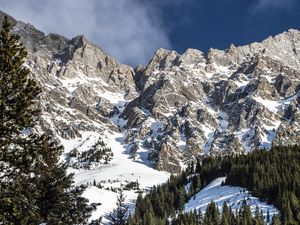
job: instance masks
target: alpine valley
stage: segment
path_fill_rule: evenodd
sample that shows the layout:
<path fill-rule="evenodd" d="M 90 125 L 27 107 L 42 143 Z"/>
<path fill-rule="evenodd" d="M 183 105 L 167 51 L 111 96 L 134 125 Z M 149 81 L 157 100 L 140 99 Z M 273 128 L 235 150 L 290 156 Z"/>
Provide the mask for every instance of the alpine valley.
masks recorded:
<path fill-rule="evenodd" d="M 134 214 L 136 200 L 139 193 L 146 195 L 152 186 L 165 183 L 171 175 L 191 170 L 187 177 L 192 178 L 195 171 L 193 165 L 200 164 L 208 158 L 222 158 L 228 156 L 245 156 L 258 149 L 268 152 L 272 147 L 296 145 L 300 143 L 300 31 L 292 29 L 262 41 L 239 47 L 231 45 L 225 50 L 210 49 L 207 53 L 192 48 L 181 54 L 171 50 L 158 49 L 148 65 L 133 68 L 117 61 L 83 36 L 79 36 L 69 39 L 57 34 L 45 34 L 31 25 L 9 17 L 13 24 L 12 32 L 19 35 L 28 52 L 25 65 L 31 72 L 31 76 L 43 90 L 36 104 L 41 111 L 35 131 L 53 135 L 65 148 L 60 160 L 68 165 L 68 172 L 74 173 L 75 185 L 87 187 L 82 196 L 94 204 L 95 209 L 89 221 L 102 217 L 101 224 L 108 224 L 111 212 L 115 208 L 119 189 L 123 189 L 129 211 Z M 204 213 L 213 200 L 220 210 L 225 201 L 235 212 L 243 206 L 245 199 L 254 216 L 258 206 L 267 222 L 271 224 L 269 217 L 279 214 L 280 210 L 274 202 L 247 189 L 247 185 L 243 186 L 227 184 L 225 180 L 228 173 L 212 177 L 184 201 L 183 212 L 192 212 L 196 209 Z M 188 180 L 183 189 L 188 193 L 193 182 Z M 0 25 L 6 14 L 0 10 Z"/>

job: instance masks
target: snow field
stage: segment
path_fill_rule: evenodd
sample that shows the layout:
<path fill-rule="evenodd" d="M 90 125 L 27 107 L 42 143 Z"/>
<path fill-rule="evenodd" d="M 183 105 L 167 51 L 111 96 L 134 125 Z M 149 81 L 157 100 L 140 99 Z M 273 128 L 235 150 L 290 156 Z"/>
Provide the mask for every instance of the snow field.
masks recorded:
<path fill-rule="evenodd" d="M 222 207 L 225 201 L 232 209 L 234 211 L 242 206 L 244 200 L 246 200 L 248 205 L 250 205 L 252 214 L 253 213 L 254 215 L 257 205 L 261 211 L 262 209 L 265 219 L 269 210 L 271 220 L 273 215 L 279 214 L 279 211 L 273 206 L 261 201 L 257 198 L 251 195 L 251 193 L 245 189 L 240 187 L 234 187 L 225 185 L 221 186 L 222 182 L 226 181 L 226 177 L 220 177 L 214 180 L 190 199 L 185 205 L 185 212 L 189 212 L 195 210 L 201 210 L 203 214 L 208 206 L 213 200 L 221 211 Z"/>

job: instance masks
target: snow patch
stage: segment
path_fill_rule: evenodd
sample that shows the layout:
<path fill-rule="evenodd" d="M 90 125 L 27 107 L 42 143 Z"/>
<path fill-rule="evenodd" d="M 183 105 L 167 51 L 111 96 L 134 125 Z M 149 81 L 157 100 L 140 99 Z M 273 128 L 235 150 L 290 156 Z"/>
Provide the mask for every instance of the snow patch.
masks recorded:
<path fill-rule="evenodd" d="M 202 129 L 204 132 L 204 134 L 206 138 L 206 142 L 203 147 L 204 152 L 207 153 L 210 151 L 212 142 L 213 141 L 214 133 L 216 132 L 208 127 L 202 125 Z"/>
<path fill-rule="evenodd" d="M 255 96 L 257 97 L 253 97 L 253 98 L 255 101 L 260 103 L 270 110 L 272 112 L 277 113 L 279 111 L 281 104 L 279 102 L 270 100 L 264 99 L 259 96 Z"/>
<path fill-rule="evenodd" d="M 222 207 L 225 201 L 229 207 L 230 205 L 233 211 L 234 211 L 242 206 L 243 201 L 246 200 L 248 205 L 250 205 L 251 211 L 254 215 L 257 205 L 262 211 L 266 220 L 268 210 L 271 218 L 276 214 L 279 214 L 279 211 L 273 206 L 261 201 L 257 198 L 251 195 L 251 193 L 245 189 L 240 187 L 224 186 L 220 185 L 225 181 L 226 177 L 221 177 L 214 180 L 208 185 L 203 189 L 201 190 L 188 201 L 185 205 L 185 212 L 190 212 L 194 210 L 201 210 L 203 214 L 208 206 L 213 200 L 221 211 Z"/>
<path fill-rule="evenodd" d="M 228 127 L 228 116 L 225 112 L 221 112 L 219 113 L 220 121 L 220 126 L 222 131 L 226 131 Z"/>

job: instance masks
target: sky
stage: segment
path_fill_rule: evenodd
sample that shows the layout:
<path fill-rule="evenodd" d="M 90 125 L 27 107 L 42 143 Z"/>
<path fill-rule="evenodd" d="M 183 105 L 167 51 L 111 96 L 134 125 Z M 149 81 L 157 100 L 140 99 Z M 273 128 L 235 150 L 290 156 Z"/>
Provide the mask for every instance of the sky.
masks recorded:
<path fill-rule="evenodd" d="M 107 53 L 121 62 L 134 66 L 141 64 L 146 65 L 159 47 L 183 53 L 189 48 L 195 48 L 205 52 L 210 48 L 226 49 L 232 43 L 237 46 L 248 44 L 255 41 L 261 41 L 269 36 L 278 34 L 291 28 L 300 29 L 300 0 L 20 0 L 19 0 L 0 0 L 0 9 L 6 12 L 19 20 L 30 23 L 45 33 L 58 33 L 70 38 L 82 34 L 99 46 Z"/>

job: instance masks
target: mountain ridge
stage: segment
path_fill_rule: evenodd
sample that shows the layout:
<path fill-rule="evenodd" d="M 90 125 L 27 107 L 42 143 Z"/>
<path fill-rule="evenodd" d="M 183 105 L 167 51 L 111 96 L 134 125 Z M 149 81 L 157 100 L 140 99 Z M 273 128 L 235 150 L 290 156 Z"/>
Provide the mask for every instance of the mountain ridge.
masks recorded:
<path fill-rule="evenodd" d="M 96 45 L 91 43 L 82 35 L 69 39 L 57 34 L 46 34 L 37 30 L 31 25 L 12 19 L 14 26 L 14 32 L 21 36 L 21 40 L 30 51 L 26 64 L 42 87 L 44 93 L 40 98 L 39 105 L 43 113 L 39 120 L 39 129 L 53 133 L 59 138 L 72 139 L 80 136 L 82 131 L 91 131 L 103 133 L 106 129 L 117 132 L 120 130 L 126 133 L 126 144 L 130 157 L 150 163 L 157 169 L 172 172 L 178 172 L 190 161 L 208 154 L 218 155 L 247 152 L 257 148 L 269 148 L 273 145 L 299 143 L 300 61 L 300 32 L 292 29 L 259 42 L 237 47 L 232 44 L 225 50 L 210 49 L 207 54 L 195 49 L 187 49 L 183 55 L 171 50 L 158 49 L 146 67 L 138 66 L 134 68 L 120 63 L 105 53 Z M 112 122 L 113 116 L 117 121 L 122 121 L 122 125 Z M 1 12 L 0 23 L 5 13 Z M 120 108 L 125 108 L 121 113 Z"/>

